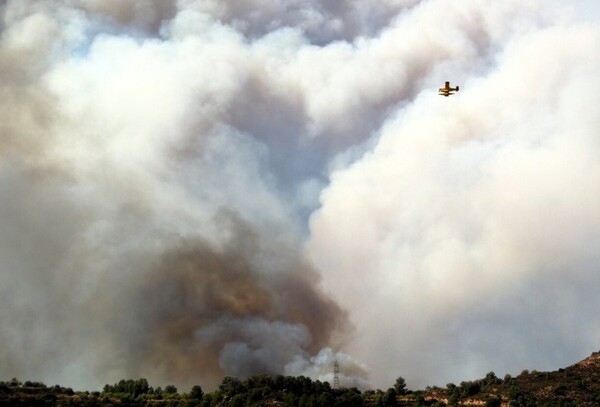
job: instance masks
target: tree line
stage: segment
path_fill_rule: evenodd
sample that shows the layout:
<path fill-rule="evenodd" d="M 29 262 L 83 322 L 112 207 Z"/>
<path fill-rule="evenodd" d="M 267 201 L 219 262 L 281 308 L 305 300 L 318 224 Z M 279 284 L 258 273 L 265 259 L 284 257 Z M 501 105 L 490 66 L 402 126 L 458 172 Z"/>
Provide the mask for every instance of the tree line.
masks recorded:
<path fill-rule="evenodd" d="M 511 407 L 528 407 L 536 404 L 527 399 L 515 384 L 515 379 L 508 375 L 502 380 L 491 371 L 483 379 L 462 382 L 458 385 L 450 383 L 444 388 L 428 386 L 425 390 L 416 391 L 408 390 L 404 378 L 398 377 L 394 384 L 386 390 L 381 389 L 361 391 L 355 387 L 334 389 L 329 383 L 304 377 L 258 375 L 243 380 L 230 376 L 225 377 L 216 390 L 205 393 L 200 385 L 195 385 L 187 392 L 179 392 L 176 386 L 152 387 L 146 378 L 121 380 L 113 384 L 106 384 L 101 391 L 79 392 L 58 385 L 49 387 L 42 383 L 27 381 L 23 383 L 16 379 L 0 383 L 0 406 L 73 406 L 94 407 L 98 406 L 149 407 L 256 407 L 263 406 L 284 407 L 415 407 L 428 406 L 437 407 L 467 405 L 476 396 L 485 402 L 485 407 L 499 407 L 503 401 L 500 394 L 504 394 Z"/>

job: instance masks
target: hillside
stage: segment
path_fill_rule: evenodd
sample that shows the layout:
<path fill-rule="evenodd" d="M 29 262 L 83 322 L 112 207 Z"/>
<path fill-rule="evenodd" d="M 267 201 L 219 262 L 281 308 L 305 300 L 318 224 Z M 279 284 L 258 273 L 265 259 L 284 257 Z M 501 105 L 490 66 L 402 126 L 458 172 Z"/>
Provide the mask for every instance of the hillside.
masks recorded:
<path fill-rule="evenodd" d="M 516 379 L 515 384 L 521 392 L 539 403 L 548 403 L 561 400 L 565 403 L 574 404 L 580 406 L 600 406 L 600 352 L 596 352 L 589 357 L 569 367 L 552 372 L 532 372 L 528 374 L 521 374 Z"/>
<path fill-rule="evenodd" d="M 445 388 L 435 387 L 417 391 L 406 390 L 403 379 L 399 378 L 395 386 L 384 391 L 380 390 L 334 389 L 326 382 L 313 381 L 305 377 L 263 376 L 252 377 L 243 381 L 232 377 L 226 377 L 217 391 L 204 394 L 200 386 L 196 386 L 188 393 L 178 393 L 174 386 L 152 388 L 145 379 L 131 380 L 122 380 L 118 383 L 104 386 L 103 391 L 79 392 L 58 385 L 49 387 L 42 383 L 26 381 L 22 383 L 16 379 L 0 383 L 0 407 L 25 406 L 127 406 L 180 407 L 203 406 L 209 407 L 224 406 L 240 407 L 245 406 L 341 407 L 432 406 L 485 406 L 494 407 L 548 406 L 585 407 L 600 406 L 600 351 L 585 359 L 568 367 L 551 372 L 524 371 L 516 377 L 506 376 L 501 380 L 492 371 L 480 380 L 462 382 L 457 385 L 450 383 Z"/>
<path fill-rule="evenodd" d="M 525 370 L 519 375 L 515 377 L 507 376 L 503 379 L 497 378 L 492 371 L 485 378 L 475 381 L 463 382 L 457 386 L 449 384 L 446 389 L 434 388 L 425 392 L 425 398 L 431 400 L 442 401 L 450 405 L 528 406 L 570 406 L 585 407 L 600 406 L 600 352 L 596 352 L 589 357 L 571 366 L 550 372 L 542 372 Z"/>

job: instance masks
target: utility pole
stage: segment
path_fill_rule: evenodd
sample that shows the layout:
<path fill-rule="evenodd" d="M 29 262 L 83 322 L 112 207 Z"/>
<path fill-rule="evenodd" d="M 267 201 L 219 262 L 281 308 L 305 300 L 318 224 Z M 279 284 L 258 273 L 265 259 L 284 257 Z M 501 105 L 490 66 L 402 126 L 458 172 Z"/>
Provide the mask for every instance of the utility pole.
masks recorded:
<path fill-rule="evenodd" d="M 333 389 L 338 389 L 340 388 L 339 375 L 339 364 L 337 360 L 337 359 L 334 360 L 334 364 L 333 373 L 334 373 L 333 380 Z"/>

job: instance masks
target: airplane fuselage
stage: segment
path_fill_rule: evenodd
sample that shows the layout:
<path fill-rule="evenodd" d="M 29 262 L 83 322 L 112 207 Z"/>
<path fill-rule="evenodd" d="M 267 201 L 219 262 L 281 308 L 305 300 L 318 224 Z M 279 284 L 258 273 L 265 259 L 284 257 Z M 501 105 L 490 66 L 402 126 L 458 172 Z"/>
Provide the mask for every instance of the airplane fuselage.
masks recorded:
<path fill-rule="evenodd" d="M 445 82 L 445 86 L 441 88 L 439 88 L 439 95 L 441 95 L 447 97 L 459 91 L 459 86 L 453 87 L 450 86 L 450 82 L 446 81 L 448 82 Z"/>

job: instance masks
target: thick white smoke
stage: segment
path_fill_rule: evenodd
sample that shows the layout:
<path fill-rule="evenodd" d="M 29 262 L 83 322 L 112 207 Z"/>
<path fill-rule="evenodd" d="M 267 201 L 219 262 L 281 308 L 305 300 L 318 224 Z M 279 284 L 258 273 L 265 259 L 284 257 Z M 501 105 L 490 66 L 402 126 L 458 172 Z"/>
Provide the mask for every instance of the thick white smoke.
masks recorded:
<path fill-rule="evenodd" d="M 412 387 L 458 380 L 487 373 L 562 366 L 596 349 L 600 337 L 594 292 L 600 240 L 598 134 L 600 115 L 595 111 L 599 97 L 599 28 L 541 0 L 494 2 L 487 0 L 290 1 L 142 0 L 9 0 L 0 2 L 0 167 L 0 374 L 90 388 L 125 377 L 144 376 L 161 383 L 214 385 L 225 374 L 286 373 L 330 379 L 333 358 L 340 362 L 343 383 L 366 387 L 365 370 L 372 385 L 386 388 L 401 374 Z M 450 98 L 437 97 L 437 89 L 446 79 L 460 85 L 462 91 Z"/>
<path fill-rule="evenodd" d="M 367 367 L 354 359 L 346 353 L 340 352 L 333 352 L 331 348 L 324 348 L 316 355 L 309 358 L 301 357 L 297 357 L 285 366 L 284 374 L 293 376 L 302 375 L 310 377 L 314 380 L 326 381 L 333 385 L 335 372 L 334 364 L 338 362 L 338 378 L 340 386 L 344 387 L 369 388 L 370 385 L 365 376 L 365 372 L 369 370 Z"/>
<path fill-rule="evenodd" d="M 358 332 L 350 353 L 374 366 L 373 382 L 382 383 L 399 373 L 408 377 L 410 383 L 444 385 L 447 381 L 480 377 L 487 371 L 518 373 L 522 368 L 555 369 L 580 358 L 599 346 L 600 334 L 595 313 L 600 304 L 591 287 L 597 286 L 600 236 L 600 158 L 599 141 L 600 117 L 594 107 L 599 102 L 600 32 L 597 27 L 544 19 L 544 10 L 509 4 L 480 9 L 485 2 L 467 2 L 458 7 L 445 2 L 430 2 L 423 7 L 421 19 L 443 15 L 447 23 L 427 25 L 441 42 L 455 29 L 477 29 L 487 41 L 485 49 L 490 55 L 464 54 L 431 76 L 438 79 L 408 104 L 389 115 L 368 152 L 332 173 L 330 185 L 321 193 L 322 206 L 312 217 L 309 251 L 325 274 L 326 284 L 343 306 L 349 307 Z M 438 98 L 433 88 L 444 79 L 460 78 L 461 91 L 453 98 Z M 480 15 L 465 27 L 455 25 L 458 8 Z M 422 24 L 416 12 L 403 24 Z"/>

